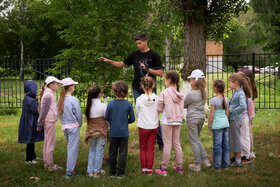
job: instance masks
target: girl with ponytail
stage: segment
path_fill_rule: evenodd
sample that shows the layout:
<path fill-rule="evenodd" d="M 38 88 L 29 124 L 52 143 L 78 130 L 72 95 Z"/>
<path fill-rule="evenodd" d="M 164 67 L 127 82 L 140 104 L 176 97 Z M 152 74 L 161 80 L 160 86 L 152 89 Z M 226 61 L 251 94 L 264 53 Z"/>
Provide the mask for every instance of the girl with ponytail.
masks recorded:
<path fill-rule="evenodd" d="M 229 126 L 228 118 L 229 114 L 229 110 L 228 109 L 229 105 L 228 98 L 224 96 L 225 84 L 223 80 L 214 80 L 213 85 L 213 91 L 218 95 L 215 97 L 211 98 L 209 102 L 211 105 L 211 109 L 208 121 L 208 128 L 211 133 L 212 130 L 213 134 L 213 161 L 214 169 L 219 170 L 224 169 L 229 167 L 229 144 L 228 140 Z M 221 164 L 221 151 L 222 153 L 222 167 Z"/>
<path fill-rule="evenodd" d="M 161 92 L 158 102 L 157 111 L 162 112 L 162 116 L 161 120 L 162 124 L 162 130 L 164 146 L 163 151 L 162 160 L 160 168 L 155 170 L 155 173 L 165 176 L 167 175 L 167 170 L 168 164 L 170 157 L 172 144 L 175 151 L 176 159 L 176 166 L 175 168 L 178 174 L 183 174 L 182 163 L 183 165 L 182 148 L 180 142 L 180 131 L 182 123 L 183 115 L 184 100 L 184 96 L 179 90 L 179 83 L 180 79 L 178 73 L 175 71 L 167 71 L 165 77 L 165 84 L 167 88 Z"/>
<path fill-rule="evenodd" d="M 81 128 L 83 118 L 82 117 L 82 113 L 78 99 L 72 95 L 78 82 L 74 82 L 71 78 L 66 78 L 61 81 L 62 83 L 62 87 L 59 100 L 58 103 L 58 112 L 62 127 L 67 143 L 67 152 L 66 179 L 68 179 L 72 177 L 77 175 L 78 173 L 74 172 L 74 171 L 76 164 L 79 146 L 80 126 Z"/>
<path fill-rule="evenodd" d="M 85 113 L 86 118 L 87 122 L 87 128 L 85 134 L 85 141 L 86 143 L 90 142 L 90 147 L 88 159 L 87 173 L 88 177 L 92 177 L 96 178 L 100 176 L 101 174 L 105 174 L 105 170 L 102 170 L 102 162 L 104 154 L 104 151 L 108 129 L 108 125 L 105 120 L 105 114 L 107 105 L 101 102 L 101 98 L 102 94 L 99 86 L 94 85 L 88 90 L 87 103 Z"/>
<path fill-rule="evenodd" d="M 245 80 L 240 74 L 236 73 L 230 75 L 228 79 L 229 83 L 229 87 L 235 92 L 232 95 L 229 105 L 229 124 L 230 122 L 229 129 L 229 151 L 234 153 L 234 157 L 231 158 L 230 162 L 230 166 L 238 167 L 242 167 L 241 154 L 242 150 L 242 146 L 240 134 L 242 122 L 242 114 L 246 109 L 247 108 L 246 101 L 246 96 L 244 92 L 245 91 L 248 84 Z M 250 93 L 249 91 L 247 94 Z"/>
<path fill-rule="evenodd" d="M 247 106 L 245 110 L 243 111 L 242 116 L 242 120 L 240 132 L 241 137 L 242 151 L 242 155 L 243 155 L 241 159 L 243 164 L 246 164 L 251 162 L 250 153 L 250 145 L 251 147 L 250 138 L 250 122 L 253 114 L 252 113 L 252 100 L 251 87 L 251 83 L 249 79 L 243 72 L 239 72 L 243 79 L 243 89 L 246 96 L 246 104 Z"/>
<path fill-rule="evenodd" d="M 153 78 L 148 76 L 146 76 L 141 79 L 141 83 L 140 83 L 144 93 L 136 99 L 136 104 L 135 111 L 138 118 L 137 127 L 138 125 L 139 135 L 140 153 L 141 173 L 150 175 L 153 173 L 154 153 L 154 148 L 156 140 L 159 125 L 158 118 L 157 106 L 158 102 L 158 96 L 154 93 L 151 92 L 155 86 L 155 82 Z"/>
<path fill-rule="evenodd" d="M 200 136 L 205 119 L 205 109 L 204 107 L 207 99 L 206 82 L 204 74 L 201 70 L 197 69 L 191 72 L 191 74 L 188 78 L 190 79 L 190 84 L 192 89 L 186 96 L 184 100 L 184 107 L 187 108 L 187 117 L 186 115 L 187 122 L 188 132 L 190 144 L 192 145 L 192 149 L 194 157 L 194 164 L 189 164 L 189 169 L 197 172 L 201 170 L 201 164 L 211 168 L 211 165 L 207 157 L 206 151 L 200 141 Z"/>

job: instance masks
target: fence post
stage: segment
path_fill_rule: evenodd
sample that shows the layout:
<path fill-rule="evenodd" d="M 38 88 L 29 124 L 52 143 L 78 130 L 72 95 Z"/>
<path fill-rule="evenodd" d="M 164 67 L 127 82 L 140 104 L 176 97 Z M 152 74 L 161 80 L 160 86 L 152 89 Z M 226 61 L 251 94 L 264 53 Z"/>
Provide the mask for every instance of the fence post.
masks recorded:
<path fill-rule="evenodd" d="M 255 74 L 255 53 L 252 53 L 252 69 L 254 76 Z"/>

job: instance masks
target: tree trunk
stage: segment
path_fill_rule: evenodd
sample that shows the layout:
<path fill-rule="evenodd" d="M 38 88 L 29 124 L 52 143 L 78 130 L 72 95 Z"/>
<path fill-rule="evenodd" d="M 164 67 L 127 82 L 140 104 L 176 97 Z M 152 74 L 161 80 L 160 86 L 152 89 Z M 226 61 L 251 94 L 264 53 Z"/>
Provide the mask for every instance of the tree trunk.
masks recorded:
<path fill-rule="evenodd" d="M 165 36 L 165 44 L 166 42 L 165 51 L 165 63 L 166 61 L 165 67 L 166 71 L 169 71 L 170 67 L 170 38 L 167 36 Z"/>
<path fill-rule="evenodd" d="M 184 35 L 185 39 L 184 60 L 184 69 L 188 68 L 189 69 L 193 69 L 193 68 L 202 70 L 205 74 L 206 72 L 206 38 L 205 23 L 203 20 L 197 19 L 197 18 L 194 14 L 189 16 L 185 15 L 184 22 Z"/>
<path fill-rule="evenodd" d="M 21 9 L 20 7 L 21 13 L 21 19 L 20 17 L 21 25 L 21 57 L 20 72 L 20 79 L 24 80 L 24 40 L 23 27 L 25 24 L 25 12 L 26 0 L 22 0 L 21 3 Z"/>

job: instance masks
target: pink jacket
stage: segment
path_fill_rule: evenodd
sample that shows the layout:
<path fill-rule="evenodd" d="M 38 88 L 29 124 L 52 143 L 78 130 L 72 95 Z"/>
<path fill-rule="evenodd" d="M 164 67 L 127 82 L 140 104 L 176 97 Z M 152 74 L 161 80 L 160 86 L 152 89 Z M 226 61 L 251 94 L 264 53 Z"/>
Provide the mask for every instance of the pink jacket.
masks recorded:
<path fill-rule="evenodd" d="M 51 101 L 50 105 L 49 110 L 45 119 L 46 122 L 51 122 L 53 123 L 57 121 L 58 119 L 58 112 L 55 96 L 54 92 L 50 89 L 50 88 L 46 87 L 45 88 L 42 99 L 42 103 L 43 105 L 44 99 L 45 98 L 49 97 Z M 42 105 L 40 106 L 43 107 Z"/>
<path fill-rule="evenodd" d="M 177 91 L 177 88 L 173 87 L 169 87 L 161 92 L 160 97 L 159 95 L 157 110 L 159 112 L 163 112 L 163 108 L 164 109 L 168 123 L 175 122 L 182 122 L 183 115 L 184 101 L 184 95 L 180 92 Z"/>

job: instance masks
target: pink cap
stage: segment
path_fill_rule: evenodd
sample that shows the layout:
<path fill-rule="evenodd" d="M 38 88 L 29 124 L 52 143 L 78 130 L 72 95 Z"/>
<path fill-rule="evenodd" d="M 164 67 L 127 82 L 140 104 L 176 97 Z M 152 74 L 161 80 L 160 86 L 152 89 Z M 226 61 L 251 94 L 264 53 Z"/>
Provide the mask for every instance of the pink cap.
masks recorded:
<path fill-rule="evenodd" d="M 65 78 L 60 81 L 62 82 L 61 85 L 62 87 L 67 86 L 73 85 L 77 85 L 78 83 L 79 82 L 74 82 L 71 78 L 67 77 L 69 78 Z"/>

